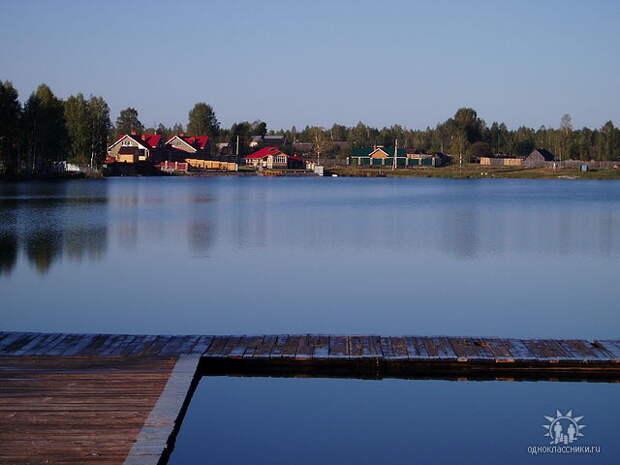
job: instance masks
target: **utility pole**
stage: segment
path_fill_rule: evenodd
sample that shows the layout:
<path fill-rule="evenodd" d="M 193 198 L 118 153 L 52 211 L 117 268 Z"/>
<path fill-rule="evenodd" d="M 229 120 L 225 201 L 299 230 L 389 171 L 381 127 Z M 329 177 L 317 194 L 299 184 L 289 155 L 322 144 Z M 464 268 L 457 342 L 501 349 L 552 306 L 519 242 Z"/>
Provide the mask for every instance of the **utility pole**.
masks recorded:
<path fill-rule="evenodd" d="M 397 161 L 398 145 L 398 141 L 396 138 L 395 142 L 394 155 L 393 165 L 393 169 L 396 169 L 397 165 Z"/>
<path fill-rule="evenodd" d="M 236 138 L 236 156 L 238 159 L 239 155 L 239 135 L 237 135 Z"/>

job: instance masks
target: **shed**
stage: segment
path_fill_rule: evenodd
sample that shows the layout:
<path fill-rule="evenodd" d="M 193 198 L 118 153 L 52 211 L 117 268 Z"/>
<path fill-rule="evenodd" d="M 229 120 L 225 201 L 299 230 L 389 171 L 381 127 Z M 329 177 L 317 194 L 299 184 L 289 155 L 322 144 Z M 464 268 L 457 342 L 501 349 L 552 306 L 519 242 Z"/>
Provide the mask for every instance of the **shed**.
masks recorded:
<path fill-rule="evenodd" d="M 530 168 L 543 167 L 545 166 L 546 162 L 551 162 L 555 160 L 554 154 L 543 148 L 539 148 L 534 150 L 525 158 L 524 163 L 525 166 Z"/>

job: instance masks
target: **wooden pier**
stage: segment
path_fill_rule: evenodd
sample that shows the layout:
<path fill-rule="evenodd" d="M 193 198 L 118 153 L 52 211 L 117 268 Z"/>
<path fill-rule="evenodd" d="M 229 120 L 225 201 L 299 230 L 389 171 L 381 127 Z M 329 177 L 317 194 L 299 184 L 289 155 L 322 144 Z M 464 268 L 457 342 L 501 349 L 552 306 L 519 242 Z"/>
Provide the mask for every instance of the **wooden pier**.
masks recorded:
<path fill-rule="evenodd" d="M 0 332 L 0 464 L 55 464 L 152 465 L 165 463 L 174 443 L 174 439 L 199 378 L 204 375 L 353 377 L 379 379 L 384 377 L 453 379 L 458 380 L 567 380 L 620 382 L 620 340 L 557 340 L 445 337 L 406 337 L 294 335 L 224 336 L 158 336 Z"/>

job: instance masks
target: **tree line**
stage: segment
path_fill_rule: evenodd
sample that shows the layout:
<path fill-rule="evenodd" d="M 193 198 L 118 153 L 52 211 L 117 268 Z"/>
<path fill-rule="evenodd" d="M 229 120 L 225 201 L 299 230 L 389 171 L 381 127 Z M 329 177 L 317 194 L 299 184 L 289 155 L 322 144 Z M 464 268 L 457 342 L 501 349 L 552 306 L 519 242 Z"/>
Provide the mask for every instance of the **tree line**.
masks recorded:
<path fill-rule="evenodd" d="M 409 129 L 396 125 L 379 129 L 360 123 L 352 127 L 336 124 L 329 128 L 307 127 L 299 133 L 295 127 L 281 131 L 290 140 L 312 143 L 316 152 L 316 146 L 323 146 L 323 153 L 338 156 L 346 156 L 348 149 L 343 150 L 341 145 L 333 145 L 335 141 L 346 141 L 350 147 L 365 147 L 379 145 L 391 147 L 397 139 L 399 146 L 420 153 L 433 153 L 440 152 L 452 155 L 463 156 L 464 162 L 483 155 L 501 154 L 527 156 L 534 148 L 546 148 L 555 154 L 561 160 L 571 159 L 588 160 L 618 160 L 620 156 L 620 131 L 610 120 L 598 129 L 583 128 L 574 130 L 571 116 L 567 114 L 561 117 L 559 128 L 547 128 L 542 126 L 537 129 L 522 126 L 514 130 L 509 129 L 504 123 L 494 122 L 489 125 L 471 108 L 459 108 L 454 116 L 438 124 L 434 128 L 428 127 L 422 130 Z"/>
<path fill-rule="evenodd" d="M 17 91 L 9 81 L 0 81 L 0 172 L 11 174 L 36 173 L 57 161 L 65 160 L 82 165 L 98 166 L 104 161 L 108 145 L 121 134 L 157 133 L 166 138 L 172 135 L 183 133 L 190 136 L 209 136 L 214 143 L 228 143 L 230 152 L 244 155 L 250 152 L 251 137 L 277 134 L 286 136 L 287 145 L 282 149 L 295 152 L 295 143 L 304 142 L 311 145 L 317 156 L 346 157 L 351 147 L 392 146 L 397 139 L 400 147 L 421 153 L 441 152 L 461 156 L 467 161 L 479 156 L 493 154 L 527 155 L 536 147 L 546 148 L 562 159 L 599 160 L 617 160 L 620 156 L 620 131 L 610 120 L 599 129 L 574 129 L 570 115 L 563 115 L 558 128 L 539 127 L 535 129 L 524 126 L 511 130 L 504 123 L 494 122 L 489 125 L 471 108 L 461 108 L 450 118 L 432 128 L 420 129 L 409 129 L 396 125 L 379 129 L 360 122 L 352 127 L 336 124 L 329 128 L 314 126 L 299 131 L 295 128 L 268 131 L 266 123 L 260 120 L 235 122 L 230 128 L 222 128 L 213 108 L 205 102 L 196 103 L 189 112 L 187 127 L 180 123 L 168 126 L 161 123 L 154 127 L 145 127 L 140 120 L 138 111 L 131 107 L 122 110 L 113 125 L 111 120 L 109 106 L 101 96 L 85 97 L 81 92 L 63 100 L 55 96 L 50 87 L 42 83 L 22 105 L 19 100 Z M 217 150 L 213 143 L 210 148 L 214 154 Z"/>

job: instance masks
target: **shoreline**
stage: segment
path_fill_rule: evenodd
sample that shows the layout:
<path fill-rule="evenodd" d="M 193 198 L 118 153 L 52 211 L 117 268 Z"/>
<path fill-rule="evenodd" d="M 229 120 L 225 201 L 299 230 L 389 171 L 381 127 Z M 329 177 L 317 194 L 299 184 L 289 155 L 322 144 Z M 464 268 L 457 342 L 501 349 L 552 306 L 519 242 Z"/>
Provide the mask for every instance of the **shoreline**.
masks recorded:
<path fill-rule="evenodd" d="M 532 179 L 569 180 L 620 180 L 620 169 L 594 169 L 584 172 L 576 168 L 563 168 L 559 169 L 545 168 L 518 168 L 492 167 L 476 165 L 468 165 L 461 168 L 450 165 L 445 167 L 399 168 L 394 170 L 388 167 L 379 168 L 342 166 L 325 168 L 325 178 L 334 175 L 341 177 L 372 178 L 386 177 L 395 178 L 434 178 L 457 179 Z M 238 177 L 261 176 L 258 172 L 242 170 L 237 172 L 225 171 L 211 171 L 169 174 L 163 173 L 159 175 L 111 176 L 89 176 L 79 173 L 37 176 L 0 176 L 0 183 L 13 183 L 35 181 L 63 181 L 79 179 L 86 180 L 100 180 L 108 178 L 123 177 L 191 177 L 195 178 L 208 177 Z M 302 175 L 296 170 L 289 173 L 281 172 L 274 177 L 317 177 L 313 174 Z"/>

